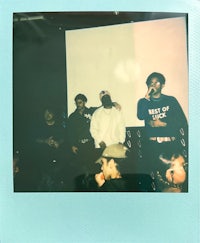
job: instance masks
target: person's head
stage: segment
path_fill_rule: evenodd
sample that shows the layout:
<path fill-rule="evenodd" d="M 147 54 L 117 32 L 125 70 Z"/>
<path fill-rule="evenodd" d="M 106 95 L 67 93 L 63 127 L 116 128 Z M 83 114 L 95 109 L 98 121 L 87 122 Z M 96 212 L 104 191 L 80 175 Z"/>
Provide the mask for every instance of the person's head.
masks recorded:
<path fill-rule="evenodd" d="M 108 91 L 101 91 L 99 95 L 101 101 L 104 108 L 112 108 L 112 103 L 113 105 L 110 94 Z"/>
<path fill-rule="evenodd" d="M 76 106 L 79 111 L 81 111 L 85 109 L 85 105 L 87 101 L 87 97 L 83 94 L 78 94 L 77 96 L 76 94 L 75 100 L 74 98 Z"/>
<path fill-rule="evenodd" d="M 104 175 L 105 180 L 107 180 L 121 177 L 121 166 L 123 166 L 124 160 L 127 156 L 126 154 L 128 149 L 124 145 L 120 144 L 114 144 L 105 148 L 103 152 L 101 157 L 96 162 L 101 164 L 101 169 Z"/>
<path fill-rule="evenodd" d="M 151 73 L 147 78 L 146 83 L 146 84 L 148 88 L 153 87 L 154 91 L 155 89 L 154 94 L 156 93 L 160 93 L 165 84 L 165 79 L 164 75 L 161 75 L 163 74 L 156 72 Z"/>

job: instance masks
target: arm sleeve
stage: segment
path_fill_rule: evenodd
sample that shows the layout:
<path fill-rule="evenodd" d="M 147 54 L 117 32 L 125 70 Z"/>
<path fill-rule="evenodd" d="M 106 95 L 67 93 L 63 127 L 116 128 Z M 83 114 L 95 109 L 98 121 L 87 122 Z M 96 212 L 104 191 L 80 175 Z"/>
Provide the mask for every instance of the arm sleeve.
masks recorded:
<path fill-rule="evenodd" d="M 137 116 L 139 120 L 145 120 L 148 116 L 148 104 L 150 101 L 144 98 L 142 100 L 141 98 L 138 102 L 137 107 Z"/>
<path fill-rule="evenodd" d="M 188 123 L 185 115 L 182 109 L 182 108 L 179 103 L 175 97 L 173 97 L 173 102 L 174 112 L 173 116 L 174 120 L 174 124 L 176 124 L 176 125 L 179 129 L 182 128 L 186 129 L 188 125 Z"/>
<path fill-rule="evenodd" d="M 74 130 L 73 121 L 73 117 L 71 116 L 69 116 L 67 123 L 67 131 L 68 141 L 70 146 L 76 146 L 76 140 Z"/>

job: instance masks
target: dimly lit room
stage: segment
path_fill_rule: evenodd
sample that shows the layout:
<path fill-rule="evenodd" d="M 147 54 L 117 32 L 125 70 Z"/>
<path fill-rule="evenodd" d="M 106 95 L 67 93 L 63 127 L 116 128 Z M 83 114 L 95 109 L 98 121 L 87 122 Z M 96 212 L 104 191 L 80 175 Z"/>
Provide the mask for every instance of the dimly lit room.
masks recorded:
<path fill-rule="evenodd" d="M 183 13 L 153 12 L 28 12 L 13 14 L 13 182 L 14 192 L 99 192 L 109 180 L 118 180 L 110 176 L 108 180 L 102 170 L 106 150 L 111 151 L 113 145 L 105 143 L 92 149 L 85 147 L 89 137 L 81 137 L 79 142 L 83 145 L 84 151 L 79 153 L 78 146 L 75 142 L 75 134 L 81 130 L 79 124 L 75 127 L 76 121 L 69 117 L 79 109 L 78 102 L 82 102 L 90 111 L 91 118 L 85 115 L 85 119 L 91 119 L 91 127 L 95 122 L 96 112 L 104 105 L 103 101 L 105 97 L 109 96 L 112 104 L 112 110 L 123 115 L 124 127 L 125 131 L 123 140 L 118 142 L 126 151 L 126 155 L 114 156 L 106 156 L 117 163 L 114 159 L 123 159 L 119 167 L 122 170 L 118 178 L 124 178 L 128 186 L 125 190 L 115 189 L 110 191 L 147 192 L 188 192 L 188 91 L 187 14 Z M 163 107 L 154 105 L 148 111 L 160 125 L 147 121 L 139 114 L 140 101 L 157 102 L 154 87 L 155 78 L 163 90 L 163 94 L 170 97 L 169 104 L 163 102 Z M 176 142 L 177 149 L 168 154 L 163 150 L 159 150 L 158 162 L 162 168 L 162 173 L 157 169 L 151 169 L 152 159 L 146 151 L 151 151 L 149 140 L 161 148 L 166 144 Z M 45 138 L 44 118 L 51 122 L 51 115 L 55 118 L 57 131 L 50 134 Z M 89 127 L 91 141 L 94 145 L 93 129 Z M 97 182 L 97 177 L 103 175 L 102 184 Z M 107 118 L 102 123 L 98 116 L 96 124 L 100 126 Z M 149 126 L 157 132 L 152 134 Z M 174 117 L 168 123 L 168 119 L 170 115 Z M 53 139 L 58 135 L 58 141 Z M 172 130 L 176 132 L 175 136 Z"/>

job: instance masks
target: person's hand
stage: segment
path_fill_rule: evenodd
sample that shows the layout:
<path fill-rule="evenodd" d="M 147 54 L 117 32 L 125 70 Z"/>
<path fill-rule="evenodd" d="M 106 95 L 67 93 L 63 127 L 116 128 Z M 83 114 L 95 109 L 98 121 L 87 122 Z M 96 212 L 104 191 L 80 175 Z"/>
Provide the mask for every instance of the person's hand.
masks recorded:
<path fill-rule="evenodd" d="M 167 125 L 167 123 L 165 122 L 163 122 L 159 119 L 155 120 L 151 120 L 149 121 L 149 125 L 152 127 L 166 127 Z"/>
<path fill-rule="evenodd" d="M 57 149 L 58 147 L 59 149 L 59 142 L 58 142 L 54 140 L 53 141 L 51 147 L 52 145 L 52 147 Z"/>
<path fill-rule="evenodd" d="M 145 96 L 145 99 L 149 100 L 151 96 L 154 91 L 154 89 L 151 85 L 148 89 L 148 90 Z"/>
<path fill-rule="evenodd" d="M 95 175 L 95 179 L 99 187 L 101 187 L 105 182 L 105 180 L 103 172 L 96 174 Z"/>
<path fill-rule="evenodd" d="M 45 140 L 45 143 L 50 146 L 52 146 L 54 142 L 53 137 L 54 136 L 51 136 Z"/>
<path fill-rule="evenodd" d="M 78 147 L 74 146 L 71 147 L 73 148 L 71 148 L 73 153 L 76 154 L 77 154 L 78 150 Z"/>
<path fill-rule="evenodd" d="M 121 105 L 116 102 L 113 102 L 113 106 L 118 110 L 120 111 L 121 109 Z"/>
<path fill-rule="evenodd" d="M 48 138 L 47 137 L 46 142 L 50 147 L 57 148 L 59 147 L 59 143 L 55 140 L 54 141 L 53 136 L 52 136 Z"/>

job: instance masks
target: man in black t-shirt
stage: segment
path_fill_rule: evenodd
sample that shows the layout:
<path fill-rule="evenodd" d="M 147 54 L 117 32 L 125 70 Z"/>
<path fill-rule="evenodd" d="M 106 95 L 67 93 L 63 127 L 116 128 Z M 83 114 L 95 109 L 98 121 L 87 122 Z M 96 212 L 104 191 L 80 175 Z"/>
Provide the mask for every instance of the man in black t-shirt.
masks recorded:
<path fill-rule="evenodd" d="M 96 172 L 96 166 L 94 162 L 99 156 L 101 151 L 96 150 L 94 146 L 94 141 L 90 133 L 90 124 L 92 115 L 97 108 L 98 107 L 92 107 L 88 108 L 86 105 L 87 101 L 87 97 L 83 94 L 77 94 L 75 100 L 76 108 L 74 112 L 70 114 L 68 119 L 67 126 L 67 133 L 68 137 L 69 145 L 71 149 L 71 162 L 73 177 L 74 178 L 82 174 L 91 174 Z"/>
<path fill-rule="evenodd" d="M 144 98 L 142 98 L 138 101 L 137 112 L 137 116 L 139 120 L 144 120 L 145 124 L 145 128 L 147 140 L 145 153 L 146 164 L 150 173 L 154 172 L 153 173 L 155 177 L 157 173 L 158 174 L 164 177 L 165 176 L 166 166 L 159 158 L 164 156 L 167 160 L 171 158 L 172 154 L 177 153 L 181 154 L 181 153 L 185 152 L 185 156 L 187 156 L 187 132 L 188 126 L 186 118 L 184 113 L 179 103 L 175 97 L 162 94 L 162 90 L 165 84 L 165 77 L 160 73 L 154 72 L 148 76 L 146 82 L 147 88 L 147 92 Z"/>
<path fill-rule="evenodd" d="M 78 154 L 80 149 L 81 149 L 81 145 L 89 143 L 92 144 L 94 143 L 90 133 L 90 123 L 93 112 L 97 109 L 94 107 L 89 107 L 91 108 L 86 107 L 87 100 L 86 96 L 82 94 L 78 94 L 75 98 L 76 110 L 71 114 L 70 115 L 68 119 L 68 129 L 69 141 L 71 148 L 71 149 L 74 154 Z"/>

